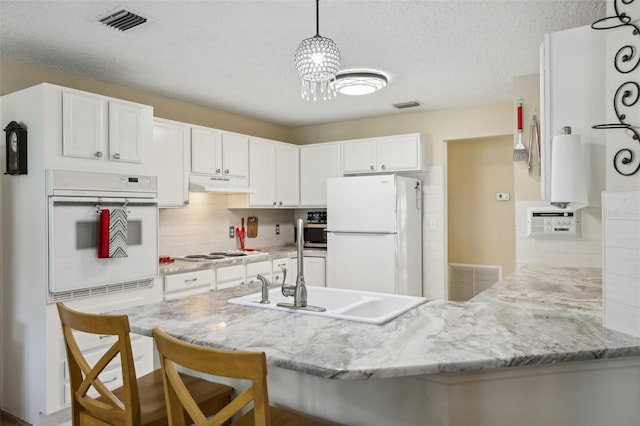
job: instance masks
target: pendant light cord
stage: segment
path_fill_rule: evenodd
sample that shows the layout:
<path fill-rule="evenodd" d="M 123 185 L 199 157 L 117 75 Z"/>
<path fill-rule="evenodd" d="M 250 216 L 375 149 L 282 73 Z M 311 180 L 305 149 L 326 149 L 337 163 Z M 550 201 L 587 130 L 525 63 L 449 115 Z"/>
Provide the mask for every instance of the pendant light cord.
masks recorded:
<path fill-rule="evenodd" d="M 316 37 L 319 37 L 319 0 L 316 0 Z"/>

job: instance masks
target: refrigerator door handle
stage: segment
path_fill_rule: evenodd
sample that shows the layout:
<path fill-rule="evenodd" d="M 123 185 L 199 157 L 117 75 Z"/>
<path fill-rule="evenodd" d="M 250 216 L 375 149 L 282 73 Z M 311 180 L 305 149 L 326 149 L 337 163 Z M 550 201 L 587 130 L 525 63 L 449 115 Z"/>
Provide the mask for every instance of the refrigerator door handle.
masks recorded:
<path fill-rule="evenodd" d="M 361 231 L 357 232 L 341 231 L 335 231 L 327 230 L 327 233 L 331 233 L 337 235 L 351 236 L 364 235 L 378 235 L 382 236 L 387 235 L 395 235 L 398 233 L 396 232 L 373 232 Z"/>

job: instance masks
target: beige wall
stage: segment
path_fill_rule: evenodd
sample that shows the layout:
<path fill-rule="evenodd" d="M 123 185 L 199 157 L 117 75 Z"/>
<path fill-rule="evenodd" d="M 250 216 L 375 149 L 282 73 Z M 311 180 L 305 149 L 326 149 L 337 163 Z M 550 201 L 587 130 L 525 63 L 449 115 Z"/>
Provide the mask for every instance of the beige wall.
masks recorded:
<path fill-rule="evenodd" d="M 248 117 L 157 95 L 150 93 L 58 71 L 48 68 L 0 57 L 0 96 L 45 82 L 153 106 L 154 110 L 154 116 L 209 127 L 287 142 L 292 142 L 292 130 L 287 127 Z"/>
<path fill-rule="evenodd" d="M 496 201 L 497 192 L 506 192 L 513 196 L 514 187 L 512 154 L 513 148 L 511 134 L 502 137 L 455 141 L 447 142 L 447 159 L 448 249 L 448 263 L 457 263 L 481 265 L 501 265 L 503 277 L 509 274 L 515 269 L 515 225 L 514 200 Z"/>
<path fill-rule="evenodd" d="M 511 102 L 503 102 L 494 104 L 447 110 L 412 112 L 407 111 L 387 116 L 298 128 L 293 130 L 293 138 L 297 143 L 302 144 L 343 140 L 408 133 L 419 133 L 430 142 L 431 165 L 443 165 L 443 142 L 447 140 L 486 137 L 509 134 L 513 133 L 512 110 Z"/>

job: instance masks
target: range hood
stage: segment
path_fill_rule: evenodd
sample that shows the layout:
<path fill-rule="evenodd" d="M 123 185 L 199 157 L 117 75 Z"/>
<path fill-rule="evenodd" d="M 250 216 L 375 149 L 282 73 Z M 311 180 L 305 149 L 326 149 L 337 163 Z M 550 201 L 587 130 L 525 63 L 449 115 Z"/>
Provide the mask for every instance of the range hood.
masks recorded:
<path fill-rule="evenodd" d="M 189 192 L 215 192 L 231 194 L 244 193 L 252 193 L 256 191 L 248 186 L 248 178 L 239 177 L 219 176 L 197 175 L 189 175 Z"/>

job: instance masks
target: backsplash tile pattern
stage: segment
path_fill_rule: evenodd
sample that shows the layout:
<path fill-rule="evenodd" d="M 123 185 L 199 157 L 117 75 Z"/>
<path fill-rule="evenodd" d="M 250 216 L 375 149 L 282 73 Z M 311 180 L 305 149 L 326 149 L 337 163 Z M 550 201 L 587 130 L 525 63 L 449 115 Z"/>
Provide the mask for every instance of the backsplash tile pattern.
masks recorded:
<path fill-rule="evenodd" d="M 174 256 L 214 251 L 239 249 L 239 243 L 237 238 L 229 238 L 229 226 L 241 228 L 241 218 L 245 217 L 245 229 L 247 225 L 247 217 L 251 215 L 259 217 L 258 238 L 245 238 L 245 247 L 258 248 L 287 245 L 293 243 L 294 215 L 293 210 L 263 209 L 227 209 L 227 195 L 216 193 L 190 193 L 190 203 L 188 207 L 180 209 L 161 209 L 159 217 L 159 247 L 161 255 Z M 275 224 L 280 224 L 280 235 L 275 234 Z"/>

